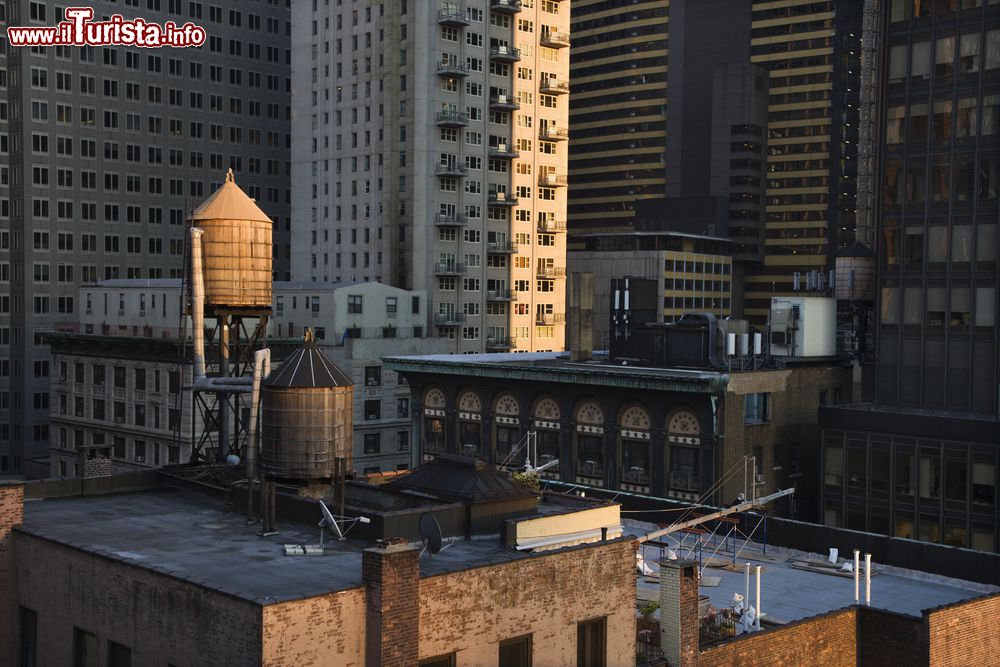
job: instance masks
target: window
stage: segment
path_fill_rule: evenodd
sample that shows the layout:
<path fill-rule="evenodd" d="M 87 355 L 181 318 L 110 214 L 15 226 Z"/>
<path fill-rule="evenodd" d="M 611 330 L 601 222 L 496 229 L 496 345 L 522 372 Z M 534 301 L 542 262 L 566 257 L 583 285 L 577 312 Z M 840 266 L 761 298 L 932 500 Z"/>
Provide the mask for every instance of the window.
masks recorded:
<path fill-rule="evenodd" d="M 606 667 L 606 641 L 607 627 L 606 618 L 601 618 L 582 622 L 577 625 L 577 667 Z"/>
<path fill-rule="evenodd" d="M 381 420 L 381 400 L 375 399 L 377 400 L 368 400 L 364 401 L 364 412 L 366 421 Z"/>
<path fill-rule="evenodd" d="M 96 650 L 96 638 L 94 634 L 74 626 L 73 661 L 74 667 L 97 667 Z"/>
<path fill-rule="evenodd" d="M 499 667 L 531 667 L 532 663 L 532 635 L 527 635 L 521 637 L 500 642 L 499 647 Z"/>
<path fill-rule="evenodd" d="M 369 366 L 365 368 L 365 386 L 381 386 L 381 366 Z"/>
<path fill-rule="evenodd" d="M 33 667 L 36 665 L 37 647 L 37 614 L 35 611 L 22 606 L 19 608 L 20 616 L 20 660 L 19 664 L 25 667 Z"/>
<path fill-rule="evenodd" d="M 373 433 L 364 433 L 364 454 L 379 454 L 381 451 L 381 433 L 377 432 Z"/>
<path fill-rule="evenodd" d="M 768 394 L 764 393 L 757 393 L 745 395 L 745 405 L 744 424 L 760 424 L 768 421 Z"/>
<path fill-rule="evenodd" d="M 107 661 L 108 667 L 131 667 L 131 651 L 129 647 L 110 640 L 108 640 L 108 654 Z"/>
<path fill-rule="evenodd" d="M 348 295 L 348 313 L 354 313 L 358 314 L 362 313 L 363 296 L 359 295 Z"/>
<path fill-rule="evenodd" d="M 419 667 L 456 667 L 456 654 L 452 652 L 452 654 L 426 659 L 419 662 Z"/>

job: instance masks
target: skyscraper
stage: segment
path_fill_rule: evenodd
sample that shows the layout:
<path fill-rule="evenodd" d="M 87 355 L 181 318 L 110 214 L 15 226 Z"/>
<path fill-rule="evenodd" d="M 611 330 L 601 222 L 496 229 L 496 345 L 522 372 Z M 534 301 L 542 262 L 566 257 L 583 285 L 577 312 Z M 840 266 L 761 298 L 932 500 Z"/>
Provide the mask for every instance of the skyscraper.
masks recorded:
<path fill-rule="evenodd" d="M 931 3 L 896 0 L 884 4 L 882 18 L 884 47 L 879 82 L 881 125 L 875 203 L 878 255 L 878 292 L 875 406 L 831 408 L 821 413 L 824 436 L 823 518 L 827 524 L 992 551 L 998 548 L 997 458 L 1000 439 L 1000 359 L 997 321 L 998 239 L 1000 180 L 1000 2 L 974 0 Z"/>
<path fill-rule="evenodd" d="M 636 200 L 663 197 L 665 188 L 664 157 L 666 138 L 668 16 L 668 0 L 639 0 L 629 3 L 610 3 L 603 0 L 574 0 L 572 8 L 572 28 L 573 32 L 571 120 L 572 126 L 569 215 L 574 227 L 580 231 L 628 229 L 634 220 Z"/>
<path fill-rule="evenodd" d="M 290 12 L 285 2 L 228 3 L 227 9 L 199 1 L 159 0 L 91 3 L 98 16 L 118 13 L 156 23 L 192 21 L 207 30 L 207 41 L 201 48 L 49 47 L 6 47 L 0 50 L 0 473 L 20 470 L 23 459 L 44 456 L 48 450 L 49 354 L 40 334 L 78 321 L 77 288 L 100 279 L 180 277 L 183 267 L 185 220 L 191 207 L 218 187 L 230 166 L 245 189 L 275 221 L 275 269 L 278 278 L 287 278 L 289 212 L 288 119 Z M 62 8 L 49 0 L 21 0 L 0 5 L 0 18 L 6 25 L 53 26 L 62 19 Z"/>
<path fill-rule="evenodd" d="M 857 0 L 791 0 L 784 2 L 754 0 L 752 9 L 751 62 L 770 71 L 767 134 L 767 194 L 764 228 L 764 264 L 750 271 L 746 279 L 746 315 L 760 321 L 766 316 L 772 294 L 791 292 L 794 272 L 830 271 L 838 251 L 854 242 L 856 195 L 859 75 L 863 1 Z"/>
<path fill-rule="evenodd" d="M 569 219 L 571 234 L 634 229 L 636 200 L 714 196 L 728 197 L 731 205 L 717 228 L 728 223 L 734 257 L 734 312 L 763 322 L 773 293 L 791 292 L 794 271 L 831 270 L 838 250 L 853 242 L 862 1 L 854 0 L 807 0 L 735 2 L 716 0 L 642 0 L 629 4 L 578 0 L 574 5 L 573 96 Z M 678 215 L 677 207 L 664 203 L 665 219 Z M 724 92 L 712 100 L 712 79 Z M 720 129 L 732 130 L 723 145 Z M 762 118 L 758 97 L 766 98 Z"/>
<path fill-rule="evenodd" d="M 566 168 L 567 164 L 569 1 L 473 0 L 442 3 L 402 0 L 398 2 L 295 3 L 293 60 L 293 178 L 303 193 L 293 201 L 293 277 L 303 281 L 379 280 L 410 289 L 427 289 L 432 301 L 427 323 L 440 335 L 454 340 L 454 352 L 562 349 L 564 336 Z"/>

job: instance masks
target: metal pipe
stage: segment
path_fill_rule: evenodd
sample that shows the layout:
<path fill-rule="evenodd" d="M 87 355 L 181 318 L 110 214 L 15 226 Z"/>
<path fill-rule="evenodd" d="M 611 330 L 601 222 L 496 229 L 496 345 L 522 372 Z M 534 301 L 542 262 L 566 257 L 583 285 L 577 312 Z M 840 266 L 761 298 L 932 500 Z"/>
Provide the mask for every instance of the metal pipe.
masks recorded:
<path fill-rule="evenodd" d="M 204 312 L 205 296 L 202 263 L 202 248 L 201 237 L 204 231 L 196 227 L 191 227 L 190 231 L 191 251 L 192 320 L 193 334 L 193 367 L 195 380 L 206 377 L 204 334 Z"/>
<path fill-rule="evenodd" d="M 866 593 L 865 591 L 866 606 L 870 606 L 871 594 L 871 554 L 865 553 L 865 585 Z"/>
<path fill-rule="evenodd" d="M 750 592 L 751 564 L 748 560 L 745 565 L 745 593 L 743 605 L 744 610 L 748 609 L 750 602 Z"/>
<path fill-rule="evenodd" d="M 755 568 L 756 580 L 756 612 L 755 625 L 756 629 L 760 630 L 760 620 L 762 612 L 761 605 L 761 566 L 757 565 Z"/>
<path fill-rule="evenodd" d="M 217 460 L 224 461 L 228 453 L 230 432 L 230 408 L 228 398 L 220 395 L 218 400 L 219 412 L 219 444 Z M 220 375 L 224 378 L 229 375 L 229 315 L 224 315 L 220 327 Z"/>
<path fill-rule="evenodd" d="M 248 427 L 248 435 L 245 450 L 246 471 L 248 484 L 247 522 L 252 521 L 253 487 L 258 446 L 258 421 L 260 398 L 260 388 L 263 371 L 269 357 L 269 348 L 255 351 L 254 357 L 250 411 L 250 419 Z"/>
<path fill-rule="evenodd" d="M 860 600 L 860 594 L 859 590 L 860 584 L 860 551 L 856 548 L 854 551 L 854 581 L 855 587 L 854 594 L 855 604 L 858 604 Z"/>

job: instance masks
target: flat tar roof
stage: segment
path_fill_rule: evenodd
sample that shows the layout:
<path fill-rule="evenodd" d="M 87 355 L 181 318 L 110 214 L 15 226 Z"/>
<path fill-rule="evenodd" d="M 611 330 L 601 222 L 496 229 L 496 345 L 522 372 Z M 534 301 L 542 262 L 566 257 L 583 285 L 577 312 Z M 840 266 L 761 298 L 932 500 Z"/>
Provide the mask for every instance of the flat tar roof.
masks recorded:
<path fill-rule="evenodd" d="M 854 605 L 854 577 L 845 577 L 793 568 L 789 559 L 809 558 L 816 560 L 825 560 L 824 556 L 768 546 L 765 560 L 758 550 L 749 555 L 744 551 L 736 561 L 741 569 L 747 561 L 751 563 L 750 604 L 756 605 L 753 566 L 762 565 L 761 596 L 764 618 L 787 623 Z M 871 606 L 883 610 L 920 617 L 923 610 L 957 602 L 1000 590 L 1000 588 L 881 565 L 873 553 L 873 575 L 871 579 Z M 732 606 L 733 593 L 745 593 L 745 573 L 721 567 L 710 566 L 703 569 L 700 595 L 709 597 L 711 604 L 718 609 Z M 656 545 L 644 544 L 642 548 L 644 558 L 656 570 L 661 551 Z M 645 598 L 658 589 L 658 584 L 639 578 L 639 597 Z M 724 547 L 714 556 L 714 562 L 731 561 L 731 553 L 726 555 Z M 860 598 L 863 605 L 865 594 L 863 573 L 860 585 Z M 633 526 L 625 528 L 627 533 L 636 534 L 642 530 Z M 712 549 L 707 547 L 704 552 L 707 561 Z M 853 554 L 840 554 L 841 560 L 845 557 L 853 559 Z M 713 577 L 721 578 L 717 585 L 706 585 L 714 582 Z M 679 549 L 681 558 L 692 557 Z"/>
<path fill-rule="evenodd" d="M 19 531 L 124 563 L 143 568 L 262 605 L 317 596 L 362 586 L 361 550 L 373 544 L 358 539 L 339 543 L 326 532 L 327 556 L 284 556 L 283 544 L 319 544 L 319 528 L 278 522 L 278 536 L 259 537 L 259 524 L 248 526 L 242 514 L 225 512 L 211 506 L 209 500 L 180 491 L 157 491 L 25 501 L 24 523 Z M 433 557 L 425 553 L 420 562 L 421 576 L 425 577 L 524 558 L 532 556 L 500 547 L 498 534 L 494 539 L 457 540 Z M 321 516 L 317 507 L 317 524 Z"/>

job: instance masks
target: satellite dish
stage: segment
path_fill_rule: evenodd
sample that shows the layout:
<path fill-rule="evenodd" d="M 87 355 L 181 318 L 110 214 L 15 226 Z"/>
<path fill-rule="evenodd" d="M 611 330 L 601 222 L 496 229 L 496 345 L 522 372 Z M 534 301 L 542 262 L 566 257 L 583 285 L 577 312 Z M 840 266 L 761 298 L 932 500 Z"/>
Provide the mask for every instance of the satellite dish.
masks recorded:
<path fill-rule="evenodd" d="M 442 547 L 442 532 L 439 524 L 436 518 L 432 514 L 424 512 L 420 517 L 419 522 L 419 529 L 420 535 L 430 553 L 435 554 L 439 553 Z"/>
<path fill-rule="evenodd" d="M 343 541 L 344 537 L 340 527 L 326 505 L 322 500 L 318 500 L 323 515 L 323 519 L 319 522 L 321 527 L 326 526 L 337 536 L 339 540 Z"/>

